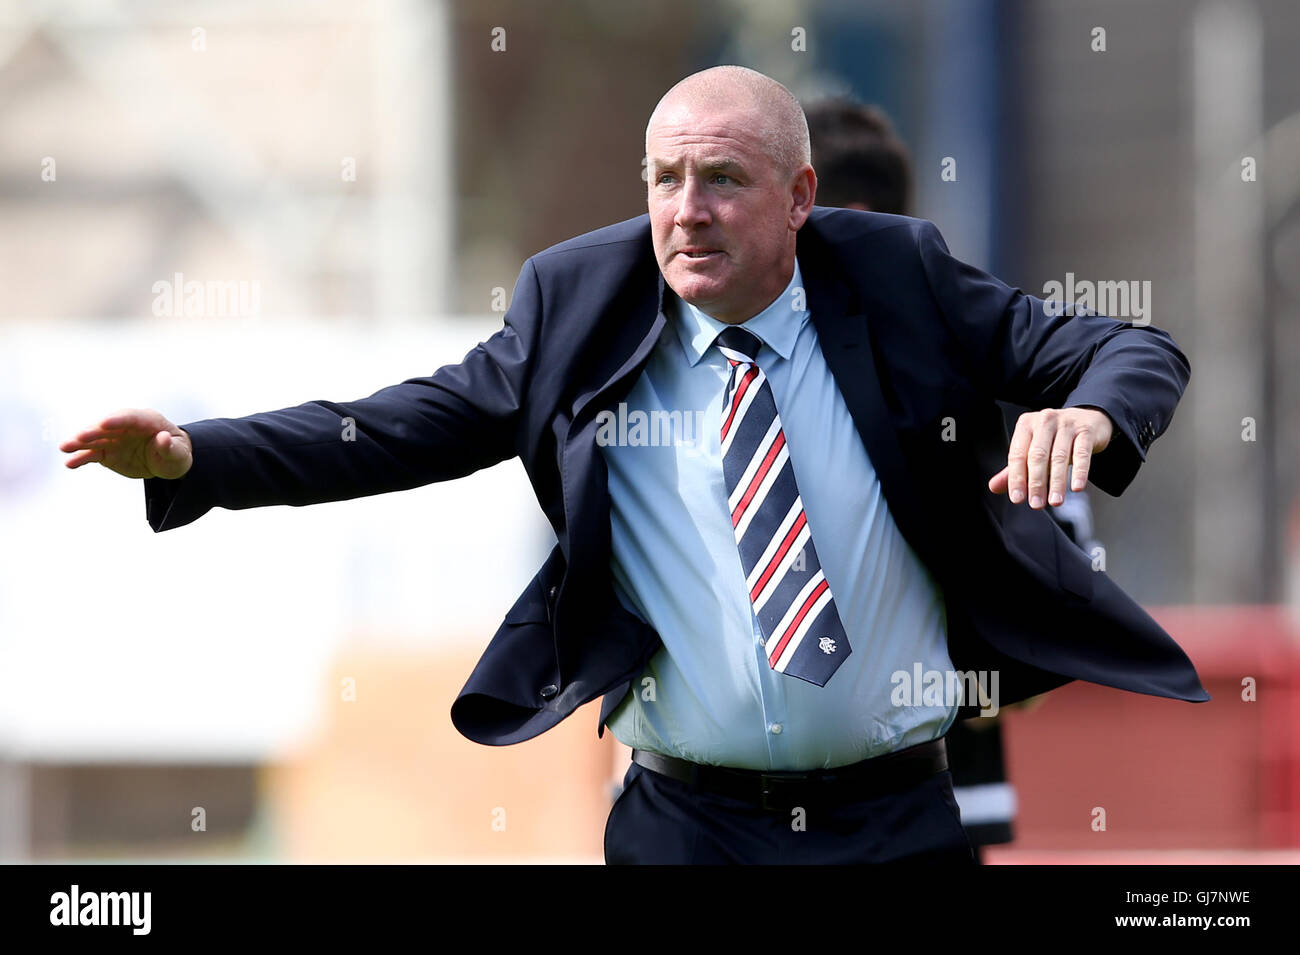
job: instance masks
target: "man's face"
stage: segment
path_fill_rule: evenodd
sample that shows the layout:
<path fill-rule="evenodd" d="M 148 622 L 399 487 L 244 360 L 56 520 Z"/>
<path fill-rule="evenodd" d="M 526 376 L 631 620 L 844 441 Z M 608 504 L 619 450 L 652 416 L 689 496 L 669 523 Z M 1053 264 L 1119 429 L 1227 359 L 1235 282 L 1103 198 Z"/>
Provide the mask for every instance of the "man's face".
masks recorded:
<path fill-rule="evenodd" d="M 656 258 L 667 283 L 682 299 L 721 321 L 737 324 L 760 312 L 783 291 L 793 273 L 795 233 L 811 210 L 815 179 L 809 166 L 785 176 L 768 155 L 757 132 L 764 119 L 752 111 L 682 106 L 665 111 L 653 122 L 647 140 L 648 207 Z"/>

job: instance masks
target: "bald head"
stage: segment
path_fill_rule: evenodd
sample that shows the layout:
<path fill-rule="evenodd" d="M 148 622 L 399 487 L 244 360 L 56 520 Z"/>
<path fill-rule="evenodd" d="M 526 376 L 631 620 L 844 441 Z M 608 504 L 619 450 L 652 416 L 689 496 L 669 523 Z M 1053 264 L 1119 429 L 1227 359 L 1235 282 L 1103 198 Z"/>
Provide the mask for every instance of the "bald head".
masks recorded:
<path fill-rule="evenodd" d="M 663 96 L 652 113 L 646 129 L 647 153 L 652 130 L 664 119 L 690 113 L 697 116 L 714 112 L 742 112 L 750 114 L 753 124 L 750 128 L 759 136 L 778 173 L 788 175 L 810 160 L 809 132 L 803 109 L 788 88 L 763 74 L 745 67 L 726 65 L 703 70 L 684 78 Z"/>
<path fill-rule="evenodd" d="M 808 129 L 801 107 L 788 90 L 766 76 L 744 68 L 727 66 L 699 72 L 681 81 L 662 98 L 650 118 L 646 136 L 647 205 L 655 254 L 666 282 L 682 300 L 724 323 L 744 322 L 774 301 L 790 282 L 795 267 L 796 234 L 812 212 L 817 180 L 809 159 Z"/>

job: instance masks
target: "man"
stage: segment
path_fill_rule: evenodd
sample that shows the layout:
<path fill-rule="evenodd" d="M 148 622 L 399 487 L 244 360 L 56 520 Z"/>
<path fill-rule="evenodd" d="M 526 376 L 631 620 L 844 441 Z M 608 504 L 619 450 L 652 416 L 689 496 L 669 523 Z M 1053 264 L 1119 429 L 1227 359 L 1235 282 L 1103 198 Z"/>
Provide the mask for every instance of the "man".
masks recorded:
<path fill-rule="evenodd" d="M 756 862 L 971 861 L 944 761 L 942 735 L 962 708 L 1013 702 L 1079 678 L 1176 699 L 1207 699 L 1187 656 L 1119 587 L 1066 547 L 1043 509 L 1062 498 L 1071 461 L 1074 481 L 1120 493 L 1170 419 L 1190 371 L 1168 334 L 1096 317 L 1064 317 L 950 257 L 932 224 L 907 218 L 813 208 L 816 185 L 802 110 L 784 87 L 754 71 L 724 66 L 687 77 L 664 96 L 647 125 L 648 214 L 562 243 L 526 261 L 502 330 L 453 365 L 349 403 L 317 401 L 264 414 L 175 425 L 154 411 L 118 413 L 64 444 L 70 468 L 94 461 L 145 481 L 147 519 L 157 531 L 185 525 L 209 510 L 340 500 L 447 480 L 519 455 L 559 543 L 506 617 L 452 708 L 452 721 L 467 738 L 497 746 L 536 737 L 590 700 L 604 697 L 599 722 L 637 750 L 623 792 L 606 821 L 608 862 Z M 900 693 L 898 676 L 955 670 L 985 674 L 985 694 Z M 1043 409 L 1022 419 L 1008 456 L 994 398 L 999 395 Z"/>

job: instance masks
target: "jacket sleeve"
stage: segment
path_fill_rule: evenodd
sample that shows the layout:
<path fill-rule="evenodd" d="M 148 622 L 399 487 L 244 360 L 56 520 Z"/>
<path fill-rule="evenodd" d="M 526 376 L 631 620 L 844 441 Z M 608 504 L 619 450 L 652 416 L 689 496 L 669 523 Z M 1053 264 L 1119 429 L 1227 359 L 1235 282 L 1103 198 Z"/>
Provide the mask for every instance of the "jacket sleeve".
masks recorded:
<path fill-rule="evenodd" d="M 989 397 L 1032 408 L 1092 407 L 1106 412 L 1115 426 L 1111 442 L 1091 460 L 1090 482 L 1114 497 L 1131 483 L 1152 442 L 1167 429 L 1190 376 L 1189 362 L 1166 331 L 1067 308 L 1047 308 L 1047 303 L 954 258 L 934 224 L 919 219 L 918 252 L 935 300 L 962 352 L 969 357 L 968 371 Z"/>
<path fill-rule="evenodd" d="M 209 419 L 181 425 L 192 439 L 194 458 L 190 471 L 181 479 L 145 478 L 146 517 L 155 532 L 182 526 L 196 520 L 213 507 L 240 509 L 280 504 L 300 506 L 396 491 L 463 476 L 514 456 L 541 318 L 541 294 L 531 259 L 521 271 L 502 330 L 473 348 L 459 364 L 443 366 L 428 377 L 412 378 L 352 402 L 312 401 L 293 407 L 231 419 Z"/>

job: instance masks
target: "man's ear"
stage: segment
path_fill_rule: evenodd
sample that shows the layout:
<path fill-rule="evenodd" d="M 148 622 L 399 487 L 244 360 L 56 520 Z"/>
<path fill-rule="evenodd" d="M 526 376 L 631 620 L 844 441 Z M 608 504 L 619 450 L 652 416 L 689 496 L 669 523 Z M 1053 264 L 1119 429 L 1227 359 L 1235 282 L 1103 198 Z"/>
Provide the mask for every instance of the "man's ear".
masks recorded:
<path fill-rule="evenodd" d="M 805 163 L 794 175 L 791 185 L 791 201 L 789 225 L 792 231 L 797 231 L 809 217 L 815 201 L 817 182 L 815 171 L 811 165 Z"/>

